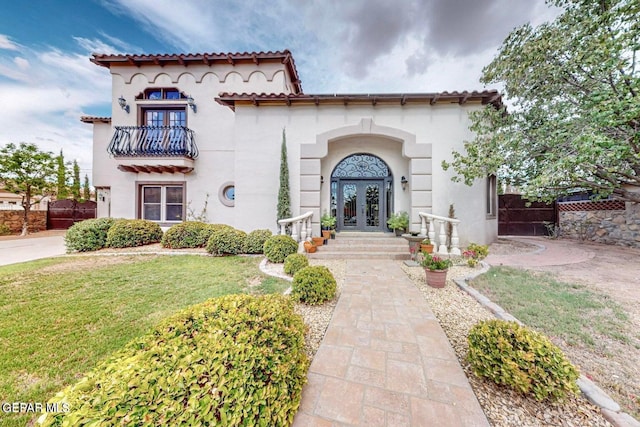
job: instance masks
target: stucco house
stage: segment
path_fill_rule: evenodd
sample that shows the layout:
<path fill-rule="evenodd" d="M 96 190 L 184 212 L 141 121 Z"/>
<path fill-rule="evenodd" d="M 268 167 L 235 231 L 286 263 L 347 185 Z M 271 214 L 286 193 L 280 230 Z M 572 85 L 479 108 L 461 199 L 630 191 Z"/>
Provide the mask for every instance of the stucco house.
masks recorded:
<path fill-rule="evenodd" d="M 469 242 L 488 243 L 497 237 L 497 203 L 495 179 L 479 180 L 472 186 L 451 182 L 451 174 L 441 169 L 442 160 L 452 160 L 452 150 L 462 150 L 464 141 L 472 138 L 467 114 L 488 104 L 499 105 L 502 99 L 497 91 L 388 94 L 305 94 L 292 54 L 288 50 L 273 52 L 145 55 L 94 54 L 90 61 L 110 70 L 112 77 L 112 117 L 82 117 L 81 121 L 93 124 L 93 182 L 98 194 L 98 217 L 146 218 L 167 226 L 187 219 L 189 210 L 200 212 L 207 201 L 208 222 L 229 224 L 246 231 L 262 228 L 277 230 L 276 214 L 282 134 L 286 132 L 293 216 L 311 212 L 309 231 L 319 235 L 321 215 L 326 212 L 338 217 L 337 231 L 387 232 L 386 220 L 392 212 L 406 211 L 410 214 L 411 230 L 420 231 L 426 226 L 419 212 L 447 216 L 450 204 L 455 207 L 461 246 Z"/>

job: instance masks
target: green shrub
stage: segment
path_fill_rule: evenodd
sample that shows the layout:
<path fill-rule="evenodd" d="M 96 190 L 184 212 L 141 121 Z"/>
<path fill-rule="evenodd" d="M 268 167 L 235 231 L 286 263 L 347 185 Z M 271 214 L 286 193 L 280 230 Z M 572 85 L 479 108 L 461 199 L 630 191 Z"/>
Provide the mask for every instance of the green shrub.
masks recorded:
<path fill-rule="evenodd" d="M 0 223 L 0 236 L 7 235 L 11 234 L 11 230 L 7 224 L 2 223 L 1 225 Z"/>
<path fill-rule="evenodd" d="M 76 251 L 81 252 L 98 250 L 104 248 L 107 243 L 107 235 L 109 230 L 116 221 L 116 219 L 110 218 L 99 218 L 95 219 L 89 219 L 76 223 L 69 228 L 66 233 L 64 239 L 67 250 L 67 252 Z"/>
<path fill-rule="evenodd" d="M 202 222 L 194 221 L 188 221 L 182 223 L 176 224 L 169 228 L 164 234 L 161 242 L 163 247 L 178 249 L 181 248 L 191 248 L 204 247 L 206 244 L 213 231 L 210 225 Z"/>
<path fill-rule="evenodd" d="M 291 237 L 287 235 L 276 235 L 270 237 L 265 241 L 263 249 L 266 257 L 271 263 L 283 263 L 287 256 L 294 253 L 297 253 L 298 249 L 298 243 Z"/>
<path fill-rule="evenodd" d="M 232 295 L 213 299 L 189 308 L 163 321 L 151 332 L 130 342 L 74 385 L 66 388 L 51 399 L 50 403 L 68 402 L 71 413 L 48 413 L 40 418 L 44 426 L 77 425 L 115 425 L 176 426 L 181 425 L 268 426 L 290 426 L 299 405 L 308 363 L 304 350 L 304 324 L 300 316 L 294 313 L 293 304 L 289 298 L 277 295 L 258 296 Z"/>
<path fill-rule="evenodd" d="M 335 296 L 337 288 L 336 279 L 326 266 L 308 266 L 296 272 L 293 279 L 291 296 L 295 299 L 311 305 L 321 304 L 331 299 Z"/>
<path fill-rule="evenodd" d="M 218 230 L 213 232 L 207 243 L 206 250 L 210 253 L 216 255 L 221 255 L 228 254 L 235 255 L 243 252 L 244 247 L 247 235 L 244 231 L 239 230 L 229 227 L 223 227 Z"/>
<path fill-rule="evenodd" d="M 211 231 L 211 233 L 223 229 L 232 229 L 233 227 L 229 225 L 216 223 L 217 224 L 208 224 L 208 227 Z"/>
<path fill-rule="evenodd" d="M 541 334 L 516 323 L 499 320 L 481 321 L 471 329 L 468 336 L 469 348 L 468 359 L 474 372 L 479 376 L 484 376 L 499 384 L 509 386 L 525 394 L 531 393 L 539 400 L 561 400 L 569 393 L 578 393 L 576 382 L 579 375 L 577 370 L 565 357 L 561 350 Z"/>
<path fill-rule="evenodd" d="M 110 247 L 119 248 L 135 247 L 159 242 L 162 240 L 163 233 L 159 225 L 153 221 L 138 219 L 133 220 L 127 219 L 122 219 L 115 222 L 108 231 L 106 244 Z"/>
<path fill-rule="evenodd" d="M 284 262 L 284 271 L 286 274 L 293 275 L 298 271 L 310 265 L 307 257 L 303 254 L 295 253 L 287 256 Z"/>
<path fill-rule="evenodd" d="M 488 254 L 489 253 L 488 246 L 489 245 L 481 245 L 474 243 L 470 243 L 465 251 L 469 251 L 474 253 L 476 255 L 472 257 L 477 260 L 481 260 L 485 258 Z"/>
<path fill-rule="evenodd" d="M 248 254 L 262 254 L 265 241 L 272 236 L 272 232 L 267 229 L 259 229 L 250 232 L 247 236 L 245 244 L 244 252 Z"/>

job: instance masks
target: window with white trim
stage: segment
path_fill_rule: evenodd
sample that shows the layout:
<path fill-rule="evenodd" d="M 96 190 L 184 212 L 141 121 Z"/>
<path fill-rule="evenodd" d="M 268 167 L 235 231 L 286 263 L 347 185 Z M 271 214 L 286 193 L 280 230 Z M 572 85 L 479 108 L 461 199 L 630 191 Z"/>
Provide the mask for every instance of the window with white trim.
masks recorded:
<path fill-rule="evenodd" d="M 141 188 L 141 218 L 154 221 L 163 222 L 179 222 L 184 220 L 184 187 L 181 185 L 172 185 L 143 185 Z"/>

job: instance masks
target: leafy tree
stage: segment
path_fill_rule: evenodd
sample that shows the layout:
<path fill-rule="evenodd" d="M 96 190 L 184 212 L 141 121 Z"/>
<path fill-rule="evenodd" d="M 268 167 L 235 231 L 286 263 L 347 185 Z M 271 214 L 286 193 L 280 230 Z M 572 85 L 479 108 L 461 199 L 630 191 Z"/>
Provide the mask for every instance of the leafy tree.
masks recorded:
<path fill-rule="evenodd" d="M 62 150 L 60 150 L 60 155 L 56 157 L 57 165 L 57 199 L 61 200 L 67 198 L 68 196 L 67 177 L 67 173 L 64 161 L 64 156 Z"/>
<path fill-rule="evenodd" d="M 73 166 L 73 181 L 72 185 L 71 190 L 74 200 L 79 200 L 80 198 L 80 169 L 76 159 L 75 161 L 74 159 Z"/>
<path fill-rule="evenodd" d="M 519 186 L 529 199 L 552 200 L 558 196 L 576 191 L 589 190 L 599 196 L 613 195 L 623 200 L 640 202 L 640 137 L 640 70 L 636 63 L 640 48 L 640 3 L 636 0 L 548 0 L 550 4 L 564 8 L 562 14 L 552 22 L 534 28 L 527 24 L 512 31 L 503 43 L 496 58 L 483 70 L 482 81 L 486 83 L 503 83 L 506 97 L 512 105 L 508 112 L 489 107 L 470 114 L 475 140 L 465 143 L 466 153 L 455 152 L 452 164 L 442 162 L 445 169 L 451 165 L 460 178 L 469 184 L 475 179 L 495 173 L 506 182 Z"/>
<path fill-rule="evenodd" d="M 40 195 L 53 188 L 56 177 L 56 160 L 53 153 L 40 151 L 35 144 L 22 143 L 18 146 L 10 143 L 0 149 L 0 182 L 4 184 L 6 190 L 23 196 L 21 204 L 24 210 L 22 235 L 27 235 L 29 223 L 29 214 L 31 206 L 37 202 L 32 200 L 33 196 Z"/>
<path fill-rule="evenodd" d="M 87 174 L 85 174 L 83 188 L 83 197 L 84 201 L 89 201 L 90 199 L 91 194 L 90 193 L 90 188 L 89 179 Z"/>
<path fill-rule="evenodd" d="M 289 175 L 287 155 L 285 130 L 283 129 L 282 133 L 281 154 L 280 177 L 280 184 L 278 196 L 277 215 L 278 220 L 289 218 L 291 217 L 289 179 Z"/>

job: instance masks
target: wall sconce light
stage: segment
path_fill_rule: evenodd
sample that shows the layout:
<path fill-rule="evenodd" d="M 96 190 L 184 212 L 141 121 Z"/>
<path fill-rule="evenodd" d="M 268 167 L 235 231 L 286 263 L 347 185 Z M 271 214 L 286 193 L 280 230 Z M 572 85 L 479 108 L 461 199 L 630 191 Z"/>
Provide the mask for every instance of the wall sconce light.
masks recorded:
<path fill-rule="evenodd" d="M 403 191 L 406 190 L 406 185 L 407 187 L 408 182 L 407 178 L 404 176 L 401 177 L 401 182 Z"/>
<path fill-rule="evenodd" d="M 130 112 L 130 107 L 131 106 L 127 105 L 126 99 L 121 95 L 118 99 L 119 106 L 128 113 Z"/>
<path fill-rule="evenodd" d="M 324 178 L 321 174 L 320 181 L 320 183 L 323 184 L 324 182 Z"/>
<path fill-rule="evenodd" d="M 193 99 L 190 94 L 187 98 L 187 103 L 194 113 L 196 113 L 197 107 L 194 102 L 194 99 Z"/>

